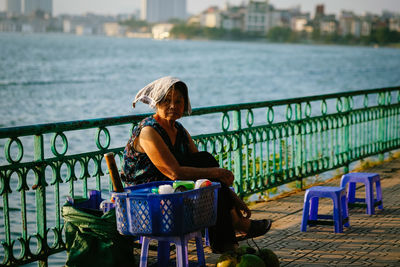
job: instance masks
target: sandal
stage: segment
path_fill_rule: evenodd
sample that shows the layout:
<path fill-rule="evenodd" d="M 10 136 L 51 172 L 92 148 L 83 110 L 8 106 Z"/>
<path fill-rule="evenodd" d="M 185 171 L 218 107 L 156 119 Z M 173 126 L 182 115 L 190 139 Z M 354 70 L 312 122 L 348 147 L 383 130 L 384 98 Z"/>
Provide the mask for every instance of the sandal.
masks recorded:
<path fill-rule="evenodd" d="M 272 220 L 268 219 L 264 219 L 262 220 L 251 220 L 250 224 L 250 228 L 246 235 L 243 238 L 243 240 L 251 238 L 253 238 L 264 235 L 265 234 L 270 230 L 272 224 Z"/>

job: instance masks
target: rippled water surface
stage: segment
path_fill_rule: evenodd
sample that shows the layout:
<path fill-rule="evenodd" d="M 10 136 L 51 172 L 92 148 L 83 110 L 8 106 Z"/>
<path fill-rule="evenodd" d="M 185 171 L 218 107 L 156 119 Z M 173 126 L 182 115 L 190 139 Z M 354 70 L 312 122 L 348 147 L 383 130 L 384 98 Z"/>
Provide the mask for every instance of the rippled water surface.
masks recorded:
<path fill-rule="evenodd" d="M 400 50 L 387 48 L 300 45 L 239 42 L 176 41 L 164 41 L 99 37 L 86 37 L 54 34 L 42 35 L 26 35 L 1 33 L 0 38 L 0 110 L 1 116 L 0 127 L 125 115 L 150 111 L 143 105 L 139 104 L 136 110 L 131 109 L 131 101 L 138 90 L 153 80 L 162 76 L 169 75 L 180 77 L 188 84 L 193 107 L 218 105 L 277 99 L 360 89 L 367 89 L 400 85 Z"/>

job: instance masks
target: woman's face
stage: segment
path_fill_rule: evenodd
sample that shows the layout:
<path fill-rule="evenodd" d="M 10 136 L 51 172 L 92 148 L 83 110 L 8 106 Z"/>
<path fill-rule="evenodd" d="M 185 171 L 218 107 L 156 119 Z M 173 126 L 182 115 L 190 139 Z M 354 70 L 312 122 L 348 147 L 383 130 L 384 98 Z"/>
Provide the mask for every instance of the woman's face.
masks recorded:
<path fill-rule="evenodd" d="M 162 118 L 168 120 L 176 120 L 182 117 L 184 112 L 185 103 L 184 98 L 180 91 L 172 88 L 164 98 L 158 105 L 157 103 L 157 114 Z"/>

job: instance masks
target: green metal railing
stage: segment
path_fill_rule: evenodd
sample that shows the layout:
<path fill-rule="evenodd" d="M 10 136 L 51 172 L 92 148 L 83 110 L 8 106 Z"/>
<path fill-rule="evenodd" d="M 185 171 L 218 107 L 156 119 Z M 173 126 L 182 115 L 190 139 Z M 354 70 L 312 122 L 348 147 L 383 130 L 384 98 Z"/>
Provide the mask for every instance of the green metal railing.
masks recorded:
<path fill-rule="evenodd" d="M 376 154 L 383 158 L 383 153 L 400 148 L 400 87 L 392 87 L 280 100 L 221 106 L 194 109 L 191 120 L 205 120 L 215 129 L 220 117 L 221 131 L 198 135 L 193 137 L 200 150 L 207 150 L 216 156 L 222 166 L 235 172 L 235 189 L 242 197 L 295 181 L 301 189 L 303 178 L 344 167 L 344 172 L 348 171 L 350 163 Z M 111 151 L 122 157 L 123 145 L 110 148 L 112 140 L 128 141 L 129 129 L 148 114 L 7 128 L 0 129 L 0 148 L 4 148 L 4 156 L 0 157 L 0 205 L 3 224 L 0 234 L 3 246 L 0 261 L 4 265 L 18 265 L 36 261 L 42 266 L 46 266 L 49 256 L 65 249 L 61 208 L 66 195 L 87 196 L 90 189 L 109 191 L 111 186 L 105 167 L 104 154 Z M 111 135 L 113 129 L 117 134 Z M 95 138 L 90 137 L 94 132 Z"/>

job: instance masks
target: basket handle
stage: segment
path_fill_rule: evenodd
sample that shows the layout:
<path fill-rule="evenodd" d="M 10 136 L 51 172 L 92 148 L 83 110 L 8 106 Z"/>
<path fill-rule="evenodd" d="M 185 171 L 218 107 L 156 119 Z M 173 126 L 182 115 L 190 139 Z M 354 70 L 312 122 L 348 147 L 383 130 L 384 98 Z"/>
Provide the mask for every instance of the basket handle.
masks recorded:
<path fill-rule="evenodd" d="M 121 180 L 118 170 L 118 168 L 115 161 L 114 154 L 113 152 L 111 152 L 104 154 L 104 155 L 109 172 L 111 181 L 112 181 L 113 187 L 114 192 L 124 192 L 124 189 Z"/>

